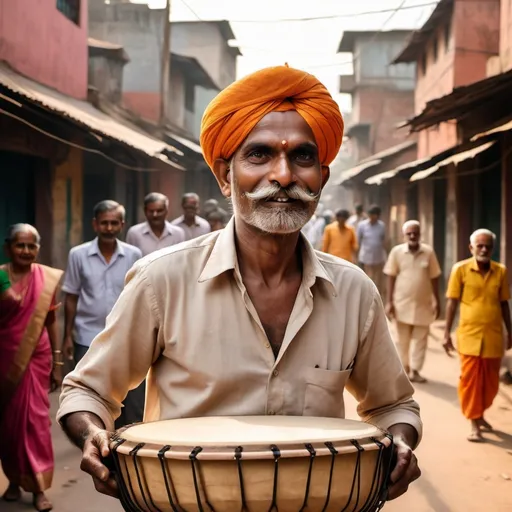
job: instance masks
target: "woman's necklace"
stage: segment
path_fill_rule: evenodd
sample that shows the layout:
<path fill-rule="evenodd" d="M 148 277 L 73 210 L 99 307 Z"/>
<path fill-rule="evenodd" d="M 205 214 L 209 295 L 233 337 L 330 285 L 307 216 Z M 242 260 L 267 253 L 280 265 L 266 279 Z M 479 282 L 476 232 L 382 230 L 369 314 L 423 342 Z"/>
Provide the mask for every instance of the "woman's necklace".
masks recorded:
<path fill-rule="evenodd" d="M 23 307 L 25 300 L 31 280 L 32 273 L 30 271 L 26 274 L 21 275 L 21 277 L 13 273 L 12 264 L 8 264 L 8 267 L 7 267 L 9 278 L 12 284 L 17 284 L 20 286 L 20 290 L 21 291 L 17 292 L 20 299 L 20 305 Z"/>

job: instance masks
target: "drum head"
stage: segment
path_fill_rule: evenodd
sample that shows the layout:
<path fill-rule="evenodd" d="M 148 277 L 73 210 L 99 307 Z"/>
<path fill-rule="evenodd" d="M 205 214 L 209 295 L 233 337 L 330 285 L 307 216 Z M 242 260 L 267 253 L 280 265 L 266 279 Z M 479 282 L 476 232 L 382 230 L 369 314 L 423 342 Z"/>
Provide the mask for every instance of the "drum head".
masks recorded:
<path fill-rule="evenodd" d="M 128 428 L 121 433 L 122 437 L 128 441 L 160 445 L 193 446 L 212 447 L 241 445 L 245 447 L 257 446 L 270 442 L 277 445 L 332 442 L 383 436 L 381 431 L 373 425 L 357 421 L 334 418 L 323 418 L 295 416 L 225 416 L 219 417 L 187 418 L 138 424 Z"/>

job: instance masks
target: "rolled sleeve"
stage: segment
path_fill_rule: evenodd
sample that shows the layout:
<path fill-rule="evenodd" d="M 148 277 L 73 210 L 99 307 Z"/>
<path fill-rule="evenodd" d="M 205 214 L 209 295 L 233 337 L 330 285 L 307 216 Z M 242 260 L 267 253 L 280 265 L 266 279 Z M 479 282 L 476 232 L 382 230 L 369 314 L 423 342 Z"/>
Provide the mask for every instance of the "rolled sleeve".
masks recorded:
<path fill-rule="evenodd" d="M 451 299 L 460 300 L 462 293 L 463 284 L 462 281 L 462 269 L 458 266 L 454 266 L 450 274 L 449 280 L 446 293 L 446 298 Z"/>
<path fill-rule="evenodd" d="M 383 270 L 383 273 L 391 277 L 395 277 L 397 276 L 399 271 L 398 264 L 396 256 L 396 250 L 392 249 L 389 255 L 386 263 Z"/>
<path fill-rule="evenodd" d="M 414 390 L 404 370 L 393 342 L 380 297 L 375 288 L 373 301 L 365 327 L 366 333 L 363 331 L 353 370 L 347 384 L 347 389 L 359 402 L 358 413 L 362 420 L 386 430 L 393 425 L 403 423 L 411 425 L 418 432 L 418 444 L 422 436 L 422 424 L 419 406 L 413 399 Z"/>
<path fill-rule="evenodd" d="M 76 412 L 90 412 L 99 416 L 109 430 L 114 429 L 114 421 L 120 414 L 123 401 L 129 391 L 136 388 L 145 378 L 152 364 L 160 356 L 161 346 L 158 342 L 159 324 L 158 308 L 142 263 L 137 263 L 127 274 L 125 287 L 107 320 L 105 329 L 94 340 L 86 355 L 72 372 L 64 379 L 57 418 L 59 423 L 64 416 Z"/>
<path fill-rule="evenodd" d="M 77 252 L 72 250 L 69 255 L 68 262 L 62 287 L 62 291 L 66 293 L 75 295 L 79 295 L 81 289 L 80 268 L 80 262 L 79 257 Z"/>

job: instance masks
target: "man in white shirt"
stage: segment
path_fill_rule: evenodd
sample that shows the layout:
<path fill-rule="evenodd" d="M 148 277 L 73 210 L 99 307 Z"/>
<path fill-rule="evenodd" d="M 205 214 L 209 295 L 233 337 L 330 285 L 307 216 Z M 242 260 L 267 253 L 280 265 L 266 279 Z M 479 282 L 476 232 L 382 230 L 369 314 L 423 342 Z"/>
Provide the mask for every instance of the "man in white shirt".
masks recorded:
<path fill-rule="evenodd" d="M 167 219 L 169 202 L 168 198 L 164 194 L 154 192 L 147 195 L 144 200 L 144 211 L 147 221 L 133 226 L 128 231 L 126 238 L 127 243 L 137 247 L 141 250 L 143 257 L 157 250 L 177 244 L 185 241 L 185 233 L 180 227 L 172 225 Z"/>
<path fill-rule="evenodd" d="M 182 199 L 182 203 L 183 215 L 172 221 L 172 224 L 181 228 L 185 234 L 186 240 L 190 240 L 208 233 L 211 231 L 210 225 L 207 220 L 198 215 L 200 206 L 200 199 L 198 195 L 194 193 L 186 193 Z"/>

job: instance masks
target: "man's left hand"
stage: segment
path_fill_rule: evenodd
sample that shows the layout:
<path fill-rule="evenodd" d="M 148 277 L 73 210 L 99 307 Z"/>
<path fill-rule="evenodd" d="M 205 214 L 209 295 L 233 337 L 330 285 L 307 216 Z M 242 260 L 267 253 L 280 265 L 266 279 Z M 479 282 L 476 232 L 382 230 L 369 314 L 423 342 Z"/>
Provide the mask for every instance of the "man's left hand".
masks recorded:
<path fill-rule="evenodd" d="M 390 478 L 391 482 L 388 493 L 388 500 L 394 500 L 406 492 L 410 484 L 421 476 L 421 471 L 418 465 L 417 459 L 412 450 L 401 438 L 395 438 L 394 443 L 394 447 L 396 458 L 396 464 L 391 473 Z"/>

